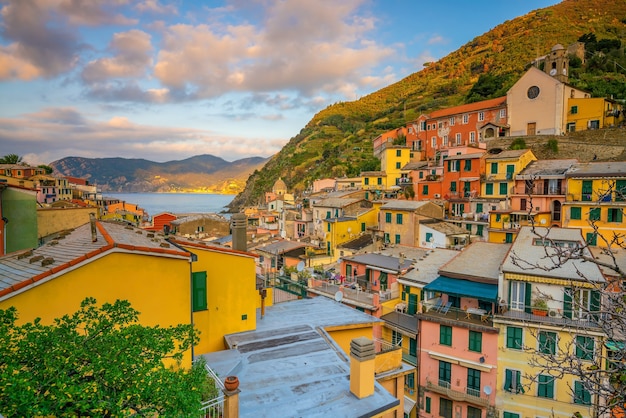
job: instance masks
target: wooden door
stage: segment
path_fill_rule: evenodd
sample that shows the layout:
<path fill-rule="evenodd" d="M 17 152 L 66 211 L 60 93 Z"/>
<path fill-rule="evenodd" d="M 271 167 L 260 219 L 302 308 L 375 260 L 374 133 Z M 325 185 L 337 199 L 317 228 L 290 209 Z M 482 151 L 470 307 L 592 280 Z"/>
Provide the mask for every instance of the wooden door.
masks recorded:
<path fill-rule="evenodd" d="M 536 135 L 536 123 L 528 123 L 527 126 L 527 134 L 528 136 L 532 136 Z"/>

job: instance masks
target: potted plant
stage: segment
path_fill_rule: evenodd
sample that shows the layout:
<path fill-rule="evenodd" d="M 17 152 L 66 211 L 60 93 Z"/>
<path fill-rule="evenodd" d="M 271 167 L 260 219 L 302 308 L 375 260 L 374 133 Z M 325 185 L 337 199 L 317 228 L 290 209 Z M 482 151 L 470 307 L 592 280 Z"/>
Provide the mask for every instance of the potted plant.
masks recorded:
<path fill-rule="evenodd" d="M 532 312 L 534 315 L 541 316 L 547 316 L 548 312 L 548 306 L 547 301 L 545 298 L 541 297 L 536 297 L 533 302 L 532 307 Z"/>

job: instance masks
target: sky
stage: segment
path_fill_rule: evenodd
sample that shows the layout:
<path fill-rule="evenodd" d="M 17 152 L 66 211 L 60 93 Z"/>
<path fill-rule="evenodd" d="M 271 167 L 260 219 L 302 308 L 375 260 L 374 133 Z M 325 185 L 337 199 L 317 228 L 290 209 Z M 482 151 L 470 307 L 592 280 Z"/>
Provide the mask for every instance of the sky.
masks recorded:
<path fill-rule="evenodd" d="M 337 102 L 357 100 L 424 68 L 423 63 L 436 61 L 499 24 L 534 10 L 560 3 L 556 0 L 231 0 L 221 1 L 179 0 L 0 0 L 0 155 L 17 154 L 30 164 L 47 164 L 67 156 L 142 158 L 159 162 L 179 160 L 207 153 L 230 161 L 257 156 L 266 158 L 276 153 L 321 110 Z"/>

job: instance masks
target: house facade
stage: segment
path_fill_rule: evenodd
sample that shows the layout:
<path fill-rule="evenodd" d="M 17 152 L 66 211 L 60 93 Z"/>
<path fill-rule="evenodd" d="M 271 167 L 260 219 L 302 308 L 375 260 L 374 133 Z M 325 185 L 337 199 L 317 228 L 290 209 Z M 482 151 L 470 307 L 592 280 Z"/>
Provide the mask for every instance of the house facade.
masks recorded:
<path fill-rule="evenodd" d="M 378 234 L 382 236 L 382 240 L 384 244 L 404 245 L 415 247 L 420 246 L 420 222 L 428 219 L 443 219 L 444 215 L 444 211 L 443 207 L 432 202 L 424 201 L 391 200 L 384 203 L 380 208 L 378 216 Z"/>

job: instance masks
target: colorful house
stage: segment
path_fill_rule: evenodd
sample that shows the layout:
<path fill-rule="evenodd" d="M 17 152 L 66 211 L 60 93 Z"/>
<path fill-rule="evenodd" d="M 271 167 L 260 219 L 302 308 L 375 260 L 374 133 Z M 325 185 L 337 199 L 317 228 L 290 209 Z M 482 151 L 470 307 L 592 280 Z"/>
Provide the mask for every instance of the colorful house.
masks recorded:
<path fill-rule="evenodd" d="M 566 128 L 568 132 L 592 129 L 600 129 L 617 126 L 624 121 L 623 106 L 619 103 L 613 100 L 604 98 L 570 98 L 568 101 L 568 106 L 567 123 Z"/>
<path fill-rule="evenodd" d="M 351 216 L 353 217 L 373 207 L 373 203 L 363 198 L 356 198 L 328 197 L 330 198 L 317 199 L 311 201 L 314 229 L 313 234 L 322 242 L 326 242 L 325 237 L 328 232 L 328 224 L 324 224 L 324 220 L 340 218 Z"/>
<path fill-rule="evenodd" d="M 380 208 L 378 216 L 378 233 L 382 235 L 382 240 L 384 244 L 390 244 L 410 246 L 416 247 L 420 245 L 420 222 L 424 220 L 435 219 L 443 219 L 444 215 L 444 211 L 443 207 L 432 202 L 424 201 L 388 200 Z"/>
<path fill-rule="evenodd" d="M 324 228 L 326 232 L 324 238 L 325 242 L 326 254 L 336 260 L 339 256 L 337 249 L 339 246 L 352 240 L 360 235 L 366 234 L 368 229 L 376 229 L 378 222 L 378 206 L 370 208 L 364 208 L 353 215 L 334 218 L 328 218 L 323 220 Z"/>
<path fill-rule="evenodd" d="M 418 314 L 420 327 L 419 334 L 419 384 L 424 390 L 419 402 L 419 417 L 452 417 L 454 410 L 459 417 L 492 417 L 495 410 L 498 362 L 498 329 L 493 325 L 492 316 L 497 306 L 499 269 L 501 263 L 510 249 L 508 245 L 477 242 L 468 247 L 439 269 L 439 276 L 423 287 L 425 312 Z M 482 263 L 475 263 L 478 258 Z"/>
<path fill-rule="evenodd" d="M 588 362 L 589 368 L 606 368 L 601 355 L 603 336 L 598 323 L 601 306 L 601 293 L 605 280 L 597 264 L 588 262 L 575 255 L 591 256 L 579 229 L 562 228 L 522 227 L 502 266 L 502 277 L 499 289 L 499 312 L 494 318 L 494 326 L 499 328 L 498 351 L 497 407 L 506 417 L 545 416 L 594 416 L 594 406 L 597 401 L 576 376 L 565 373 L 557 378 L 546 369 L 554 365 L 549 356 L 561 358 L 568 356 L 582 362 L 582 368 Z"/>
<path fill-rule="evenodd" d="M 407 133 L 407 146 L 415 150 L 423 151 L 423 159 L 433 159 L 437 154 L 449 148 L 459 146 L 470 146 L 480 148 L 485 148 L 485 140 L 508 135 L 507 114 L 507 97 L 502 97 L 434 111 L 427 115 L 420 116 L 417 121 L 410 123 L 411 131 Z"/>
<path fill-rule="evenodd" d="M 567 196 L 563 206 L 564 219 L 563 226 L 570 228 L 580 228 L 589 245 L 605 247 L 614 240 L 615 236 L 622 237 L 626 231 L 625 220 L 623 214 L 626 207 L 626 162 L 590 162 L 574 164 L 565 175 L 567 183 Z"/>
<path fill-rule="evenodd" d="M 171 222 L 179 218 L 178 216 L 168 212 L 163 212 L 152 216 L 151 224 L 143 227 L 143 229 L 152 231 L 163 232 L 167 229 L 168 232 L 173 229 Z"/>

